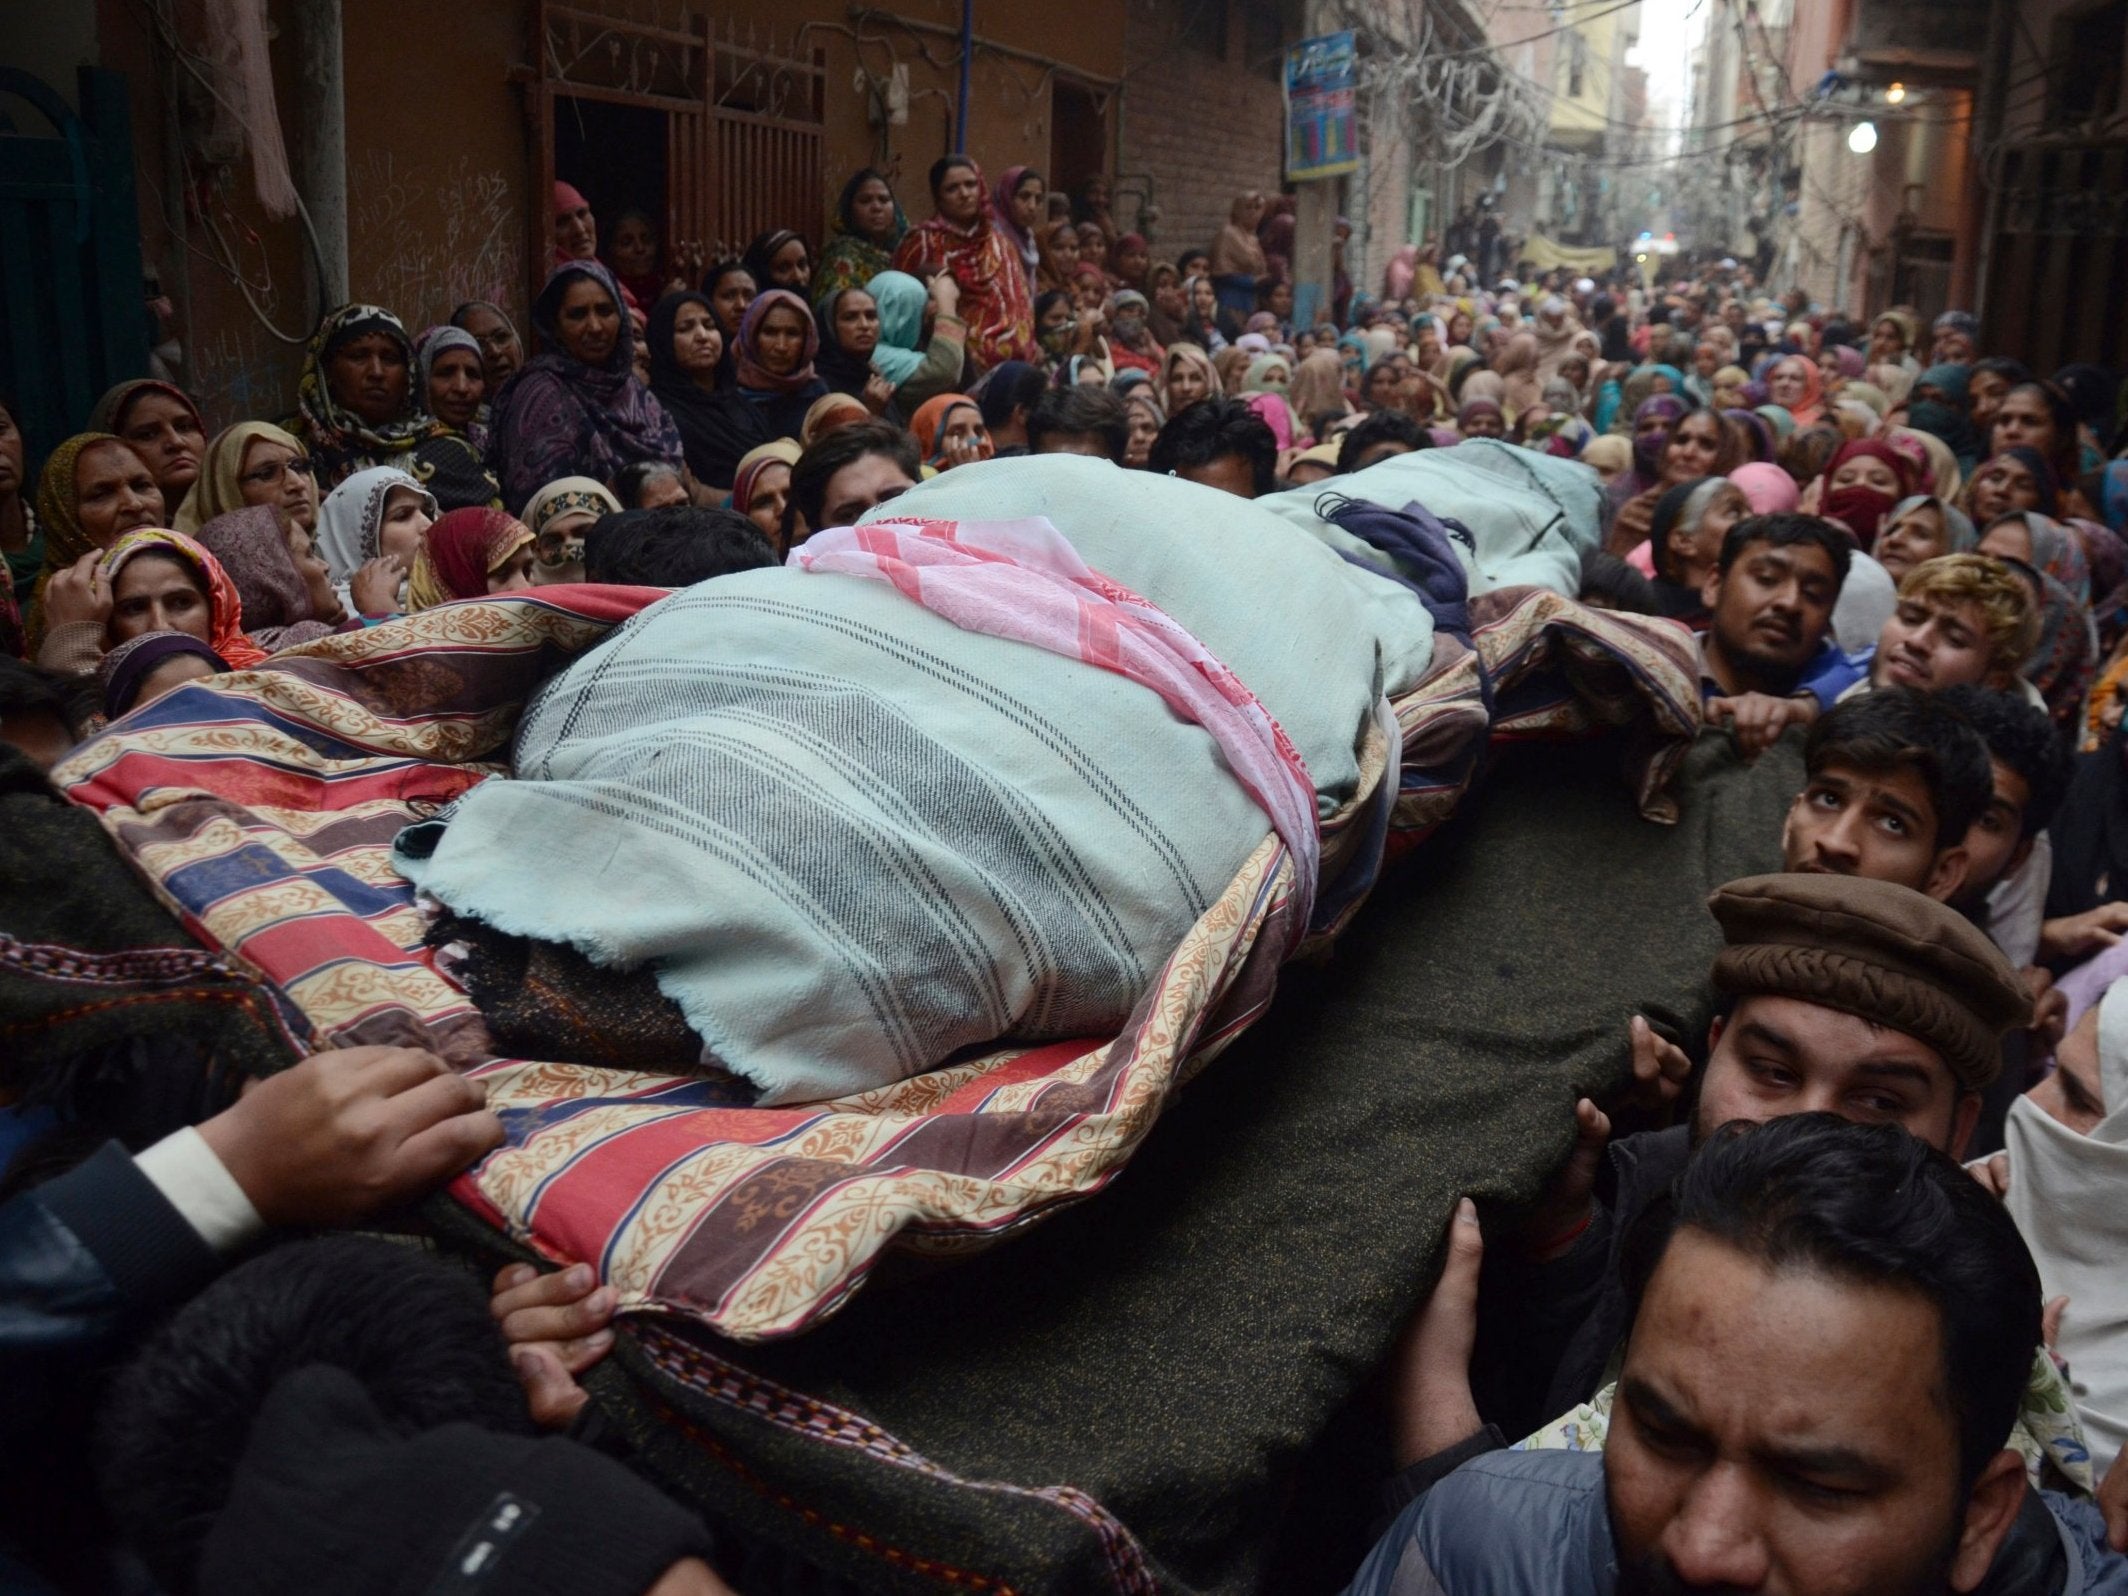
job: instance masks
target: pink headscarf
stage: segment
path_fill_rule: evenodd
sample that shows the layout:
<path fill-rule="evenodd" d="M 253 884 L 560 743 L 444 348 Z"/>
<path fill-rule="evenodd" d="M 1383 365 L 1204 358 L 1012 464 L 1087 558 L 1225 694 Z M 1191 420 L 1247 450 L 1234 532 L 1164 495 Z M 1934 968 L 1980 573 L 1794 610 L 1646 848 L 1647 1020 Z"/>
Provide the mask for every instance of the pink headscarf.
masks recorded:
<path fill-rule="evenodd" d="M 1801 493 L 1792 477 L 1779 466 L 1763 462 L 1751 462 L 1739 466 L 1729 474 L 1729 480 L 1742 491 L 1754 515 L 1785 513 L 1795 509 Z"/>
<path fill-rule="evenodd" d="M 1275 392 L 1262 392 L 1248 397 L 1247 406 L 1265 421 L 1273 433 L 1281 450 L 1292 447 L 1293 439 L 1291 411 L 1285 399 Z"/>

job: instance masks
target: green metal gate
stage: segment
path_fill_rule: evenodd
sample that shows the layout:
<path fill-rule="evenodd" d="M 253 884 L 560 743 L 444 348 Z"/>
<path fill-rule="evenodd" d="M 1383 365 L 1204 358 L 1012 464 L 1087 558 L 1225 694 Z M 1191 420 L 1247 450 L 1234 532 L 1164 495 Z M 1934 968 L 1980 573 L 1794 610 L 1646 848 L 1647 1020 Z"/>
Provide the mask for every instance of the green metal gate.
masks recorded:
<path fill-rule="evenodd" d="M 97 396 L 114 381 L 146 372 L 148 343 L 126 84 L 121 74 L 87 67 L 79 71 L 79 115 L 43 81 L 19 69 L 0 67 L 0 391 L 12 399 L 27 440 L 30 469 L 59 442 L 82 427 Z M 53 133 L 24 132 L 10 113 L 24 103 L 35 110 Z"/>

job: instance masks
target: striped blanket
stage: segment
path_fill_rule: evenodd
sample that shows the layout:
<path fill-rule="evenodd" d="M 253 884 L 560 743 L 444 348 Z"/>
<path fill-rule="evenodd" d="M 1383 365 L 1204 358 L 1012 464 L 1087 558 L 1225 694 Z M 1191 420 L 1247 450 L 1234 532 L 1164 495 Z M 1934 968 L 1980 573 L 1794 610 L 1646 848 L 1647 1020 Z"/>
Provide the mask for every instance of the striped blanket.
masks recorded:
<path fill-rule="evenodd" d="M 619 1288 L 625 1313 L 681 1314 L 741 1341 L 802 1333 L 857 1291 L 890 1249 L 953 1255 L 991 1242 L 1107 1185 L 1124 1168 L 1176 1091 L 1265 1009 L 1293 908 L 1285 850 L 1267 835 L 1187 930 L 1114 1035 L 995 1050 L 872 1092 L 788 1109 L 756 1108 L 719 1081 L 495 1057 L 478 1011 L 434 966 L 410 887 L 391 866 L 391 840 L 495 773 L 526 699 L 567 661 L 663 593 L 578 586 L 447 606 L 277 656 L 269 666 L 179 688 L 84 747 L 54 772 L 64 791 L 93 810 L 191 932 L 265 980 L 296 1034 L 317 1047 L 392 1042 L 430 1046 L 483 1079 L 508 1131 L 507 1144 L 451 1187 L 452 1201 L 511 1241 L 555 1260 L 591 1260 Z M 1371 888 L 1383 856 L 1409 846 L 1447 818 L 1474 781 L 1488 737 L 1576 736 L 1616 726 L 1644 812 L 1664 813 L 1664 787 L 1698 719 L 1695 659 L 1681 630 L 1532 592 L 1491 596 L 1471 651 L 1442 638 L 1430 673 L 1394 705 L 1401 749 L 1374 735 L 1361 747 L 1361 792 L 1326 821 L 1314 942 L 1334 936 Z"/>

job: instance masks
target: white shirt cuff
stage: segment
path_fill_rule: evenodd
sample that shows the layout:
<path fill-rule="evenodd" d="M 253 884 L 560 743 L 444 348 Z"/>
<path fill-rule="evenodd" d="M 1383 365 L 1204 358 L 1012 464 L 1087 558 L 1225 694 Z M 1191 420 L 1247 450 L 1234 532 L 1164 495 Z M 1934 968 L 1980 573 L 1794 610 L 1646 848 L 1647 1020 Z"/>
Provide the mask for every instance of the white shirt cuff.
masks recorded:
<path fill-rule="evenodd" d="M 186 1127 L 168 1136 L 135 1157 L 136 1166 L 215 1252 L 226 1253 L 238 1249 L 264 1229 L 264 1222 L 245 1192 L 195 1127 Z"/>

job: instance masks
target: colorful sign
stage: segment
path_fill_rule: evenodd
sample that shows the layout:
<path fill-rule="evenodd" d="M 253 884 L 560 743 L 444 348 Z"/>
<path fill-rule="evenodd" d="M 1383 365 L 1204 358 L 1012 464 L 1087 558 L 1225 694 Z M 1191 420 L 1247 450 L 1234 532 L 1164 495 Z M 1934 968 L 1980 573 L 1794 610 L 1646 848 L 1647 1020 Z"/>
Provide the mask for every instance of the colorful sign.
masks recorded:
<path fill-rule="evenodd" d="M 1285 72 L 1286 132 L 1285 174 L 1289 180 L 1299 181 L 1346 175 L 1359 169 L 1356 113 L 1357 57 L 1355 33 L 1344 31 L 1304 40 L 1287 49 Z"/>

